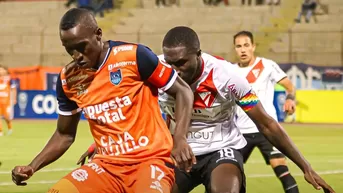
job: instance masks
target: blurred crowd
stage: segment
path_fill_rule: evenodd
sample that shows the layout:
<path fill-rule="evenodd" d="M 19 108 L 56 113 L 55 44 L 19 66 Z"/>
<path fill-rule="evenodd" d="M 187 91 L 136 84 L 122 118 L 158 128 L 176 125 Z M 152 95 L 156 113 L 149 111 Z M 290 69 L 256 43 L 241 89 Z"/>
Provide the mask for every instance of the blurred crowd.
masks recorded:
<path fill-rule="evenodd" d="M 120 8 L 121 1 L 117 0 L 68 0 L 65 5 L 65 6 L 69 8 L 70 6 L 74 4 L 78 7 L 81 8 L 85 8 L 91 10 L 95 15 L 99 14 L 100 18 L 104 16 L 104 12 Z"/>

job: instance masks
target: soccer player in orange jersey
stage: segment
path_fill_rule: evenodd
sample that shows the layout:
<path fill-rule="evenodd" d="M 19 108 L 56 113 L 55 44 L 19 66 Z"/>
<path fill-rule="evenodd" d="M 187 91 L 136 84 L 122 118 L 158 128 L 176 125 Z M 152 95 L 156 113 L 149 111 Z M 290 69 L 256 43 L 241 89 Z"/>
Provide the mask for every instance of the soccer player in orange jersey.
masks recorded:
<path fill-rule="evenodd" d="M 59 105 L 59 116 L 57 122 L 57 129 L 45 147 L 28 166 L 16 166 L 12 171 L 12 178 L 16 185 L 26 185 L 25 181 L 40 169 L 56 160 L 64 154 L 74 141 L 82 109 L 88 120 L 98 153 L 91 162 L 71 172 L 53 186 L 48 192 L 71 193 L 132 193 L 136 192 L 153 193 L 169 193 L 174 182 L 173 163 L 171 156 L 180 161 L 179 166 L 185 169 L 189 169 L 196 159 L 187 143 L 186 136 L 189 126 L 193 100 L 192 92 L 188 85 L 178 77 L 176 72 L 170 66 L 160 62 L 157 56 L 146 46 L 116 41 L 102 41 L 102 31 L 98 26 L 94 17 L 88 10 L 74 8 L 65 13 L 60 22 L 60 36 L 62 43 L 66 50 L 72 57 L 73 61 L 66 65 L 61 72 L 56 88 Z M 176 114 L 177 128 L 173 139 L 161 115 L 158 103 L 158 89 L 162 89 L 176 98 Z"/>
<path fill-rule="evenodd" d="M 6 67 L 0 66 L 0 114 L 4 119 L 7 125 L 8 130 L 6 135 L 10 135 L 12 132 L 11 110 L 13 105 L 16 104 L 16 90 L 14 85 L 11 80 L 11 78 L 7 69 Z M 2 123 L 0 120 L 0 136 L 3 136 L 3 132 Z M 15 101 L 11 101 L 11 98 L 15 99 L 13 100 Z"/>

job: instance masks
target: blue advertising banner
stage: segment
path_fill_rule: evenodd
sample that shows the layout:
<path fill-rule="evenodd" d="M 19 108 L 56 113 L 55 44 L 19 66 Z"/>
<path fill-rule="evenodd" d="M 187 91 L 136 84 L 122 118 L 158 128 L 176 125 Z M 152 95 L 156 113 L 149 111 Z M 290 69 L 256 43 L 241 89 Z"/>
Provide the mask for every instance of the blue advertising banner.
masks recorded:
<path fill-rule="evenodd" d="M 54 90 L 55 92 L 56 88 L 56 84 L 59 74 L 57 73 L 46 73 L 46 90 Z"/>
<path fill-rule="evenodd" d="M 343 90 L 343 67 L 337 66 L 332 67 L 328 66 L 319 66 L 301 63 L 291 63 L 289 64 L 280 64 L 280 68 L 286 73 L 297 89 L 302 90 Z"/>
<path fill-rule="evenodd" d="M 18 96 L 17 103 L 14 107 L 14 118 L 35 119 L 57 119 L 58 115 L 58 105 L 56 97 L 56 94 L 54 90 L 45 91 L 29 90 L 18 90 Z M 285 115 L 282 110 L 286 95 L 284 91 L 275 91 L 274 100 L 274 105 L 276 108 L 277 113 L 280 123 L 284 120 Z M 86 118 L 82 115 L 81 120 Z M 165 118 L 165 115 L 162 116 Z"/>
<path fill-rule="evenodd" d="M 18 91 L 17 99 L 17 103 L 14 107 L 14 118 L 41 119 L 57 119 L 58 115 L 58 105 L 55 91 L 51 90 L 47 91 L 27 90 L 22 90 Z M 85 119 L 83 115 L 82 117 L 80 118 Z"/>

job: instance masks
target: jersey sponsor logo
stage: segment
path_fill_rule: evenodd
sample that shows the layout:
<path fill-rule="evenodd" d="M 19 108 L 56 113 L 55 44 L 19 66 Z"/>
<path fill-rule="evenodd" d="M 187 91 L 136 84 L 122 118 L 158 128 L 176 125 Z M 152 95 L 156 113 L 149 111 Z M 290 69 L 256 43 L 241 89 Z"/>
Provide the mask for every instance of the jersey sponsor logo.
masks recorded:
<path fill-rule="evenodd" d="M 62 79 L 61 81 L 62 85 L 66 85 L 67 84 L 66 79 Z"/>
<path fill-rule="evenodd" d="M 192 143 L 210 143 L 222 141 L 223 139 L 221 128 L 221 126 L 217 126 L 219 127 L 209 127 L 202 129 L 191 128 L 193 129 L 187 133 L 187 142 Z"/>
<path fill-rule="evenodd" d="M 32 107 L 33 111 L 37 114 L 44 114 L 44 113 L 48 114 L 52 114 L 56 112 L 58 112 L 58 105 L 57 100 L 55 96 L 50 94 L 45 96 L 40 94 L 39 94 L 35 96 L 32 101 Z"/>
<path fill-rule="evenodd" d="M 236 88 L 236 85 L 234 84 L 230 84 L 228 87 L 229 90 L 238 98 L 239 98 L 238 92 Z"/>
<path fill-rule="evenodd" d="M 110 74 L 110 79 L 111 83 L 115 85 L 119 85 L 119 84 L 122 80 L 122 76 L 121 69 L 119 69 L 115 71 L 111 71 Z"/>
<path fill-rule="evenodd" d="M 95 163 L 89 163 L 84 165 L 87 166 L 91 168 L 93 170 L 98 174 L 104 173 L 106 171 L 101 167 L 99 166 Z"/>
<path fill-rule="evenodd" d="M 88 179 L 88 172 L 86 170 L 82 169 L 78 169 L 78 170 L 73 171 L 71 175 L 74 179 L 80 182 L 82 182 Z"/>
<path fill-rule="evenodd" d="M 125 133 L 114 135 L 116 136 L 101 136 L 100 141 L 100 143 L 101 147 L 98 147 L 98 152 L 104 155 L 117 156 L 129 153 L 141 148 L 142 147 L 146 147 L 149 143 L 149 138 L 146 136 L 141 136 L 135 139 L 129 132 L 123 132 Z"/>
<path fill-rule="evenodd" d="M 81 84 L 74 87 L 77 89 L 77 96 L 81 96 L 80 95 L 88 93 L 88 90 L 84 84 Z"/>
<path fill-rule="evenodd" d="M 118 46 L 113 48 L 113 54 L 116 55 L 120 52 L 125 51 L 129 51 L 133 50 L 133 47 L 135 46 L 131 45 L 121 45 L 123 46 Z"/>
<path fill-rule="evenodd" d="M 126 120 L 126 118 L 122 111 L 122 108 L 128 106 L 132 105 L 131 99 L 127 96 L 125 96 L 121 98 L 117 97 L 109 101 L 103 103 L 90 106 L 88 106 L 83 109 L 88 118 L 94 120 L 98 120 L 99 122 L 104 124 L 109 123 L 117 122 L 122 120 Z"/>
<path fill-rule="evenodd" d="M 132 65 L 136 65 L 136 61 L 121 61 L 123 62 L 118 62 L 114 64 L 109 64 L 108 67 L 108 71 L 112 71 L 110 70 L 120 67 L 128 66 Z"/>

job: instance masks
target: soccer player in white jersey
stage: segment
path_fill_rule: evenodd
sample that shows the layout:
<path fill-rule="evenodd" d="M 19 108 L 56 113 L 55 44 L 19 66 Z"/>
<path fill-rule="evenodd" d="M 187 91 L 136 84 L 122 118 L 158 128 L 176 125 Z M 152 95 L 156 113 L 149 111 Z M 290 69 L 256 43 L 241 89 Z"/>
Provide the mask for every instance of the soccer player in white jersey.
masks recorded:
<path fill-rule="evenodd" d="M 237 68 L 237 73 L 239 73 L 247 79 L 260 101 L 266 112 L 273 118 L 277 120 L 276 110 L 273 104 L 274 90 L 275 84 L 278 83 L 286 89 L 287 93 L 286 101 L 284 107 L 286 113 L 293 114 L 295 110 L 295 88 L 287 76 L 274 61 L 256 56 L 254 55 L 255 47 L 253 35 L 250 31 L 241 31 L 236 34 L 233 39 L 236 53 L 240 63 L 235 64 Z M 266 164 L 271 165 L 276 175 L 282 183 L 285 193 L 299 193 L 296 181 L 290 173 L 287 166 L 285 156 L 279 151 L 265 138 L 263 134 L 259 132 L 258 128 L 245 112 L 241 108 L 237 108 L 236 124 L 247 141 L 247 145 L 241 150 L 245 164 L 251 153 L 255 147 L 259 148 L 265 160 Z"/>
<path fill-rule="evenodd" d="M 240 151 L 246 145 L 246 141 L 236 126 L 233 120 L 236 114 L 236 103 L 241 107 L 254 122 L 257 126 L 260 132 L 276 147 L 297 164 L 300 169 L 304 172 L 305 179 L 317 189 L 323 188 L 328 192 L 335 192 L 332 188 L 313 170 L 308 162 L 302 155 L 280 125 L 272 117 L 267 114 L 245 77 L 239 75 L 235 66 L 223 60 L 202 52 L 200 49 L 200 43 L 197 34 L 191 29 L 187 27 L 175 27 L 166 34 L 163 41 L 163 55 L 158 56 L 171 66 L 178 72 L 180 77 L 186 81 L 190 86 L 194 93 L 194 110 L 192 114 L 191 127 L 187 136 L 185 136 L 195 155 L 197 160 L 196 164 L 189 170 L 183 171 L 175 168 L 176 182 L 173 192 L 189 192 L 195 187 L 200 184 L 204 184 L 208 193 L 237 192 L 245 193 L 245 180 L 243 168 L 243 158 Z M 175 100 L 165 93 L 160 92 L 159 100 L 161 108 L 169 117 L 168 123 L 171 131 L 175 128 L 174 113 Z M 181 160 L 175 160 L 177 164 Z"/>

